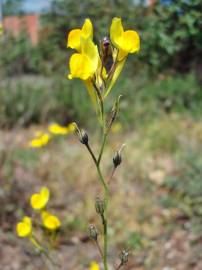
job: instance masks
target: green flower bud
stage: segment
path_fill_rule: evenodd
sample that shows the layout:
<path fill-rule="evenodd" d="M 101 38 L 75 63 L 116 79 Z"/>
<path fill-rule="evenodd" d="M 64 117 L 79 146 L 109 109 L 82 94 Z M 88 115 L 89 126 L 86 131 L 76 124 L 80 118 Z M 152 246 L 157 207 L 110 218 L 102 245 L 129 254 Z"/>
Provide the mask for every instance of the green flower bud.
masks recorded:
<path fill-rule="evenodd" d="M 96 241 L 97 241 L 98 233 L 97 229 L 96 228 L 93 224 L 90 224 L 89 227 L 89 234 L 90 238 L 91 238 Z"/>
<path fill-rule="evenodd" d="M 101 215 L 103 215 L 105 210 L 105 204 L 103 200 L 101 200 L 98 196 L 96 199 L 95 206 L 96 212 Z"/>

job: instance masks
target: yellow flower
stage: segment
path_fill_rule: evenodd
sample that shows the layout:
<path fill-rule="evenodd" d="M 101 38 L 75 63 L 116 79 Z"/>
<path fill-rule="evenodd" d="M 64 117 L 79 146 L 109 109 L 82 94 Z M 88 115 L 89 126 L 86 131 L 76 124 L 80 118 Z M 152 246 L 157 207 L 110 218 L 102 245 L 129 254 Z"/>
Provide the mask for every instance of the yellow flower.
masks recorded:
<path fill-rule="evenodd" d="M 32 222 L 30 217 L 26 216 L 22 219 L 22 221 L 18 223 L 17 222 L 16 230 L 19 237 L 31 237 L 32 229 Z"/>
<path fill-rule="evenodd" d="M 43 211 L 41 215 L 43 224 L 44 226 L 45 227 L 50 230 L 57 230 L 61 225 L 61 223 L 59 219 L 55 216 L 46 211 Z"/>
<path fill-rule="evenodd" d="M 47 133 L 38 133 L 36 138 L 32 139 L 29 143 L 29 146 L 33 148 L 39 148 L 44 146 L 47 145 L 50 140 L 51 139 L 49 134 Z"/>
<path fill-rule="evenodd" d="M 68 127 L 60 126 L 60 125 L 56 123 L 52 123 L 54 124 L 49 125 L 48 129 L 50 133 L 57 135 L 65 135 L 69 133 L 69 131 Z"/>
<path fill-rule="evenodd" d="M 91 270 L 100 270 L 99 266 L 96 262 L 92 261 L 94 262 L 91 262 L 90 269 Z"/>
<path fill-rule="evenodd" d="M 119 18 L 115 17 L 114 19 L 113 17 L 112 23 L 110 29 L 110 38 L 113 44 L 117 49 L 118 47 L 119 53 L 118 60 L 120 60 L 126 56 L 127 56 L 128 53 L 134 53 L 139 51 L 140 47 L 140 38 L 137 32 L 133 30 L 130 30 L 124 31 L 122 24 L 121 18 Z"/>
<path fill-rule="evenodd" d="M 98 67 L 98 62 L 99 58 L 98 49 L 97 47 L 90 38 L 85 38 L 81 37 L 81 52 L 79 53 L 75 53 L 71 56 L 69 64 L 70 68 L 70 73 L 68 76 L 69 79 L 78 78 L 85 81 L 93 77 Z"/>
<path fill-rule="evenodd" d="M 67 47 L 69 47 L 78 51 L 82 50 L 81 49 L 81 39 L 82 37 L 86 39 L 91 38 L 92 40 L 93 36 L 93 27 L 91 22 L 90 19 L 86 19 L 81 29 L 74 29 L 69 33 L 67 43 Z"/>
<path fill-rule="evenodd" d="M 115 47 L 114 51 L 113 52 L 113 59 L 115 63 L 115 69 L 110 83 L 104 96 L 105 97 L 108 95 L 121 72 L 125 63 L 126 58 L 129 53 L 135 53 L 139 51 L 140 49 L 140 38 L 137 32 L 133 30 L 130 30 L 124 31 L 122 24 L 121 18 L 116 17 L 112 19 L 112 23 L 110 29 L 110 38 L 112 43 Z"/>
<path fill-rule="evenodd" d="M 30 199 L 30 203 L 33 209 L 38 210 L 39 210 L 43 209 L 46 205 L 49 199 L 50 193 L 48 188 L 44 187 L 42 187 L 39 193 L 36 193 L 32 195 Z"/>

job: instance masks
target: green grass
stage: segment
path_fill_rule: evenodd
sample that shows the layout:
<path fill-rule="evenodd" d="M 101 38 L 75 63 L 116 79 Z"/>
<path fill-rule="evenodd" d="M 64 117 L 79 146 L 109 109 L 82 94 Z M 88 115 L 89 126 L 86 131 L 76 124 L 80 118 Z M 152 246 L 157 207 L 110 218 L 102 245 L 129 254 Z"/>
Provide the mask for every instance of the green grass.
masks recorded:
<path fill-rule="evenodd" d="M 20 78 L 14 77 L 10 80 L 3 80 L 0 85 L 1 90 L 0 95 L 0 109 L 1 113 L 0 122 L 0 126 L 4 127 L 25 126 L 35 123 L 45 123 L 49 121 L 57 121 L 63 124 L 73 120 L 94 127 L 94 112 L 86 90 L 82 82 L 76 80 L 70 81 L 63 76 L 46 77 L 36 76 L 26 76 Z M 121 102 L 121 113 L 119 117 L 122 124 L 130 129 L 131 125 L 134 126 L 149 122 L 153 119 L 165 114 L 172 112 L 178 112 L 195 116 L 200 115 L 202 104 L 202 95 L 193 73 L 182 77 L 181 75 L 170 76 L 162 75 L 158 78 L 152 79 L 145 73 L 135 75 L 131 74 L 127 70 L 117 82 L 114 88 L 108 97 L 107 110 L 111 108 L 114 98 L 121 94 L 123 95 Z M 130 75 L 126 77 L 126 72 Z"/>

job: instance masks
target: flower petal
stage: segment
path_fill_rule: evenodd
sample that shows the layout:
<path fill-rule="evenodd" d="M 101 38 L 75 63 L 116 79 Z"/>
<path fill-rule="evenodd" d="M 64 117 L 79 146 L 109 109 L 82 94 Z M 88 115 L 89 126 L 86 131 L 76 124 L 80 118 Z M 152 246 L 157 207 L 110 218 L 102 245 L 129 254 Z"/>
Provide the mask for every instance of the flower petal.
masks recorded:
<path fill-rule="evenodd" d="M 39 210 L 43 209 L 46 205 L 49 199 L 49 191 L 46 187 L 42 187 L 44 188 L 41 188 L 40 193 L 36 193 L 31 196 L 30 203 L 33 209 L 38 210 Z"/>
<path fill-rule="evenodd" d="M 16 229 L 17 233 L 19 237 L 27 237 L 31 235 L 32 227 L 31 219 L 29 217 L 25 216 L 22 221 L 17 224 Z"/>
<path fill-rule="evenodd" d="M 114 19 L 113 17 L 112 23 L 110 29 L 110 38 L 112 42 L 115 47 L 118 47 L 122 37 L 124 31 L 123 28 L 121 18 L 119 18 L 115 17 Z"/>
<path fill-rule="evenodd" d="M 93 261 L 92 263 L 91 261 L 90 270 L 99 270 L 100 269 L 98 264 L 97 263 Z"/>
<path fill-rule="evenodd" d="M 55 216 L 46 211 L 43 211 L 41 216 L 42 218 L 43 225 L 48 229 L 50 230 L 54 230 L 58 229 L 61 225 L 61 223 L 59 219 Z"/>
<path fill-rule="evenodd" d="M 54 124 L 49 125 L 48 129 L 50 133 L 54 134 L 55 135 L 65 135 L 69 133 L 69 132 L 68 128 L 60 125 L 56 123 L 52 123 Z"/>
<path fill-rule="evenodd" d="M 82 37 L 87 38 L 91 38 L 92 40 L 93 36 L 93 28 L 92 23 L 90 19 L 85 19 L 85 21 L 83 25 L 81 30 L 82 34 Z"/>
<path fill-rule="evenodd" d="M 46 187 L 42 187 L 40 191 L 40 194 L 45 204 L 48 202 L 50 196 L 50 192 L 48 188 Z"/>
<path fill-rule="evenodd" d="M 90 60 L 91 62 L 92 69 L 93 69 L 92 71 L 94 74 L 98 67 L 99 55 L 97 46 L 96 46 L 90 38 L 86 39 L 82 37 L 81 38 L 81 48 L 82 54 L 86 55 Z"/>
<path fill-rule="evenodd" d="M 137 32 L 132 30 L 128 30 L 124 32 L 123 35 L 122 41 L 122 45 L 121 49 L 127 52 L 132 53 L 138 52 L 140 48 L 140 38 Z"/>
<path fill-rule="evenodd" d="M 70 66 L 70 73 L 68 77 L 70 79 L 75 78 L 79 78 L 83 80 L 87 80 L 89 78 L 93 75 L 93 71 L 92 64 L 90 60 L 86 55 L 82 54 L 81 54 L 76 53 L 71 56 L 69 64 Z"/>
<path fill-rule="evenodd" d="M 81 29 L 73 29 L 75 30 L 71 30 L 68 36 L 67 47 L 69 47 L 73 49 L 75 49 L 79 51 L 80 49 L 80 43 L 81 33 Z"/>

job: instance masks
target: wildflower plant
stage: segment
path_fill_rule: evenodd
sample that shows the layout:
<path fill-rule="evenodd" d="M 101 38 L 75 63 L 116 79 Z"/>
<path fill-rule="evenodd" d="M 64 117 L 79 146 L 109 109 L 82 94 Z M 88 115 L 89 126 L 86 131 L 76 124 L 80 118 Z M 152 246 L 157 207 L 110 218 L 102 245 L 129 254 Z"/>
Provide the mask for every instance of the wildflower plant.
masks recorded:
<path fill-rule="evenodd" d="M 48 187 L 42 187 L 39 192 L 31 195 L 30 200 L 30 205 L 36 214 L 34 217 L 24 216 L 21 221 L 17 223 L 16 228 L 17 235 L 22 238 L 28 238 L 36 250 L 41 256 L 45 256 L 54 266 L 59 267 L 58 263 L 52 260 L 50 256 L 50 251 L 52 250 L 57 233 L 57 232 L 61 225 L 61 223 L 58 217 L 47 211 L 47 204 L 49 200 L 50 194 Z M 40 238 L 38 238 L 39 232 L 40 230 Z M 43 239 L 46 238 L 46 241 Z"/>
<path fill-rule="evenodd" d="M 109 183 L 117 168 L 122 162 L 121 153 L 124 145 L 121 146 L 112 159 L 112 171 L 109 178 L 105 177 L 102 171 L 101 164 L 104 151 L 107 139 L 118 114 L 120 101 L 121 96 L 117 97 L 110 112 L 106 112 L 105 107 L 106 99 L 123 68 L 129 53 L 137 53 L 140 49 L 140 39 L 138 33 L 133 30 L 124 30 L 122 23 L 121 18 L 113 18 L 110 30 L 110 38 L 103 38 L 98 47 L 93 41 L 93 26 L 90 19 L 86 19 L 81 28 L 71 30 L 67 39 L 67 47 L 76 50 L 71 56 L 69 62 L 69 71 L 68 78 L 72 79 L 76 78 L 81 79 L 86 87 L 94 108 L 97 113 L 102 132 L 102 140 L 99 153 L 94 152 L 89 142 L 89 135 L 75 123 L 76 131 L 80 141 L 87 149 L 95 165 L 100 183 L 103 188 L 103 193 L 102 197 L 97 197 L 95 203 L 96 212 L 100 216 L 103 227 L 103 247 L 99 244 L 98 231 L 94 225 L 89 225 L 89 234 L 95 243 L 102 259 L 104 270 L 109 270 L 108 257 L 108 210 L 110 195 Z M 122 250 L 120 257 L 120 263 L 116 269 L 120 269 L 128 260 L 128 251 Z M 100 269 L 96 263 L 92 263 L 91 269 Z"/>
<path fill-rule="evenodd" d="M 41 148 L 48 144 L 55 136 L 60 135 L 64 136 L 75 131 L 81 143 L 85 146 L 91 157 L 97 171 L 99 181 L 103 189 L 103 194 L 95 199 L 95 209 L 97 214 L 100 218 L 103 228 L 103 240 L 100 244 L 100 234 L 94 224 L 89 225 L 89 235 L 94 242 L 97 248 L 103 263 L 104 270 L 109 270 L 108 253 L 109 246 L 108 243 L 108 221 L 109 217 L 108 212 L 110 196 L 110 182 L 117 168 L 122 162 L 122 152 L 124 144 L 116 151 L 111 161 L 112 165 L 112 169 L 109 177 L 105 177 L 101 166 L 103 155 L 108 137 L 113 128 L 116 130 L 121 128 L 120 123 L 114 125 L 116 119 L 119 111 L 120 100 L 121 96 L 118 96 L 114 102 L 111 109 L 108 113 L 105 106 L 107 98 L 122 70 L 129 53 L 137 53 L 140 49 L 140 38 L 137 32 L 133 30 L 124 30 L 122 23 L 121 18 L 113 18 L 110 28 L 110 38 L 104 37 L 100 42 L 98 47 L 93 40 L 93 26 L 90 19 L 86 19 L 81 28 L 71 30 L 68 35 L 67 42 L 67 47 L 76 50 L 71 56 L 69 62 L 69 73 L 67 77 L 71 80 L 75 78 L 82 80 L 92 101 L 92 105 L 96 113 L 101 132 L 102 140 L 98 153 L 95 153 L 91 146 L 89 137 L 87 132 L 80 128 L 76 123 L 72 123 L 65 127 L 55 123 L 51 124 L 46 132 L 40 132 L 36 134 L 36 137 L 29 142 L 29 146 L 33 148 Z M 32 195 L 30 199 L 30 203 L 32 207 L 40 216 L 42 226 L 52 234 L 54 235 L 61 225 L 60 220 L 45 209 L 49 199 L 49 190 L 44 186 L 39 192 Z M 49 256 L 46 250 L 36 238 L 33 232 L 32 219 L 26 216 L 17 225 L 17 233 L 19 237 L 27 237 L 41 253 Z M 120 262 L 115 269 L 118 270 L 127 263 L 129 254 L 127 250 L 122 250 L 120 256 Z M 96 262 L 92 262 L 89 269 L 92 270 L 99 270 L 100 268 Z"/>

